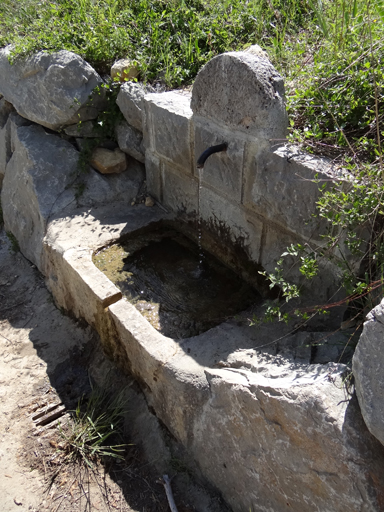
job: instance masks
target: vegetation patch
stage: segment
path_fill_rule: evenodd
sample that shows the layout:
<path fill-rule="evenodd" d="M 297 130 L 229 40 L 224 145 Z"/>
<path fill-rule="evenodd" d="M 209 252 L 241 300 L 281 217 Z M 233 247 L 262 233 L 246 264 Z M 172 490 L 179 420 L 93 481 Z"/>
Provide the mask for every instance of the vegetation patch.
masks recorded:
<path fill-rule="evenodd" d="M 11 250 L 15 253 L 19 252 L 20 251 L 20 247 L 17 239 L 14 234 L 10 231 L 8 231 L 7 230 L 6 235 L 11 244 Z"/>

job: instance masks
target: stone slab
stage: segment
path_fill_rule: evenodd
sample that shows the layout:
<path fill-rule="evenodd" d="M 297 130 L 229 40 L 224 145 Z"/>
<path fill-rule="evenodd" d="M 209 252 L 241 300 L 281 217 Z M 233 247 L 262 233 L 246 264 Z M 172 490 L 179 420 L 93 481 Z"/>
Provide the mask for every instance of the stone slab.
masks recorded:
<path fill-rule="evenodd" d="M 172 168 L 169 164 L 165 163 L 162 166 L 162 202 L 165 207 L 170 209 L 174 212 L 183 214 L 196 216 L 198 209 L 198 183 L 196 179 L 178 172 L 177 168 Z"/>
<path fill-rule="evenodd" d="M 195 133 L 194 137 L 195 143 L 195 163 L 203 152 L 210 147 L 218 144 L 227 143 L 228 147 L 226 151 L 216 153 L 208 157 L 204 165 L 204 168 L 200 170 L 203 185 L 207 184 L 212 187 L 220 193 L 227 196 L 232 200 L 237 201 L 241 204 L 242 190 L 244 153 L 245 141 L 235 137 L 237 135 L 221 129 L 211 123 L 204 122 L 204 124 L 195 122 L 194 127 Z"/>
<path fill-rule="evenodd" d="M 69 188 L 76 175 L 78 158 L 78 153 L 71 144 L 53 135 L 47 134 L 41 126 L 22 126 L 16 129 L 15 136 L 12 141 L 14 151 L 7 165 L 1 196 L 6 229 L 12 232 L 18 241 L 23 254 L 41 270 L 41 263 L 42 241 L 45 235 L 48 219 L 57 212 L 74 202 L 76 192 Z"/>
<path fill-rule="evenodd" d="M 320 196 L 319 188 L 325 181 L 327 184 L 333 180 L 342 180 L 343 176 L 336 173 L 328 161 L 300 152 L 295 148 L 291 150 L 289 146 L 284 146 L 272 152 L 266 152 L 253 161 L 247 173 L 244 188 L 244 204 L 269 220 L 300 236 L 321 242 L 321 235 L 326 232 L 327 224 L 325 220 L 313 217 L 317 212 L 316 203 Z"/>
<path fill-rule="evenodd" d="M 194 114 L 211 119 L 231 130 L 246 133 L 250 136 L 255 136 L 261 139 L 285 139 L 288 120 L 285 108 L 285 96 L 283 79 L 267 59 L 245 52 L 229 52 L 217 56 L 210 60 L 200 71 L 194 83 L 192 94 L 191 107 Z"/>
<path fill-rule="evenodd" d="M 192 112 L 189 106 L 189 98 L 175 92 L 172 91 L 158 94 L 154 93 L 145 95 L 144 99 L 146 120 L 145 123 L 147 134 L 144 135 L 146 147 L 156 152 L 160 156 L 170 161 L 174 165 L 179 166 L 182 171 L 186 173 L 192 173 L 191 136 L 190 120 L 192 116 Z"/>

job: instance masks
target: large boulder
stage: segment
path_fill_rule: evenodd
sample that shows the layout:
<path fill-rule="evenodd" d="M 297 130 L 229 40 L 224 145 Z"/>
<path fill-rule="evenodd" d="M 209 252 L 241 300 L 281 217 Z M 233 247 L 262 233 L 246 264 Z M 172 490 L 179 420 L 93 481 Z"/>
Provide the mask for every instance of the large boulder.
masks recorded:
<path fill-rule="evenodd" d="M 370 432 L 384 445 L 384 376 L 383 372 L 384 364 L 384 298 L 380 304 L 373 309 L 367 316 L 365 324 L 353 358 L 353 373 L 355 380 L 356 392 L 364 420 Z"/>
<path fill-rule="evenodd" d="M 91 93 L 104 82 L 94 69 L 79 56 L 71 52 L 64 50 L 51 54 L 40 52 L 25 59 L 18 59 L 11 65 L 9 61 L 11 47 L 9 46 L 0 50 L 0 92 L 8 102 L 12 103 L 19 114 L 28 119 L 53 130 L 58 130 L 63 127 L 77 122 L 96 118 L 103 103 L 103 96 L 100 92 Z"/>
<path fill-rule="evenodd" d="M 7 165 L 4 179 L 1 198 L 6 230 L 11 231 L 16 238 L 24 255 L 40 268 L 42 244 L 49 217 L 74 202 L 75 191 L 69 188 L 76 177 L 78 153 L 71 144 L 54 135 L 47 134 L 41 126 L 31 125 L 17 128 L 12 138 L 13 152 Z"/>

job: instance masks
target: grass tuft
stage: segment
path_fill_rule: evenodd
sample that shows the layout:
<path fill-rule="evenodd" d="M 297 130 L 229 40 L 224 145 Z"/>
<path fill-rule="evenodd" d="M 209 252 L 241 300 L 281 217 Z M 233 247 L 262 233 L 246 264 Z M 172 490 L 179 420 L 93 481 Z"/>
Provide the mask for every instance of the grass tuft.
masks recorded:
<path fill-rule="evenodd" d="M 65 454 L 64 461 L 68 463 L 73 462 L 83 462 L 91 468 L 95 462 L 106 456 L 115 458 L 122 459 L 126 445 L 112 442 L 122 436 L 123 421 L 125 410 L 124 390 L 113 398 L 103 389 L 94 387 L 86 404 L 80 400 L 77 407 L 72 416 L 72 420 L 66 428 L 62 427 L 60 431 L 63 440 L 62 449 Z"/>

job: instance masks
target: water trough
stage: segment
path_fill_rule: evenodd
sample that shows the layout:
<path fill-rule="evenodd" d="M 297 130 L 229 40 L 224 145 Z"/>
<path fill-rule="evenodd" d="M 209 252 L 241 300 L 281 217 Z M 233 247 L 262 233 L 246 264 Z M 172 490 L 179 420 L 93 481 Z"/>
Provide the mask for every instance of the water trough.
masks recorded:
<path fill-rule="evenodd" d="M 384 448 L 366 429 L 357 403 L 342 384 L 346 366 L 335 362 L 329 347 L 324 352 L 315 346 L 323 345 L 324 331 L 300 332 L 292 326 L 262 324 L 250 327 L 247 313 L 230 312 L 214 326 L 178 333 L 157 331 L 94 262 L 100 250 L 119 241 L 138 238 L 137 234 L 163 223 L 194 234 L 199 222 L 202 230 L 201 246 L 218 257 L 224 264 L 252 284 L 261 269 L 272 270 L 282 251 L 292 242 L 302 241 L 320 244 L 322 224 L 310 218 L 319 192 L 313 178 L 315 172 L 329 181 L 343 176 L 325 161 L 308 156 L 294 148 L 274 145 L 284 138 L 287 124 L 283 80 L 265 57 L 240 52 L 225 54 L 210 61 L 197 78 L 191 97 L 175 92 L 128 97 L 123 101 L 134 103 L 139 111 L 142 129 L 145 149 L 145 174 L 148 191 L 162 207 L 131 204 L 142 184 L 144 168 L 132 160 L 130 172 L 117 177 L 101 177 L 94 171 L 86 178 L 84 194 L 78 197 L 69 185 L 78 154 L 72 143 L 20 117 L 2 101 L 3 118 L 0 136 L 10 141 L 1 194 L 6 228 L 14 233 L 24 254 L 40 268 L 58 305 L 76 317 L 84 319 L 99 332 L 106 354 L 139 381 L 156 416 L 194 461 L 199 474 L 217 488 L 235 512 L 294 510 L 298 512 L 359 510 L 380 511 L 383 493 Z M 322 268 L 317 281 L 304 289 L 306 300 L 327 301 L 338 286 L 338 267 L 330 265 Z M 227 151 L 212 154 L 205 164 L 200 186 L 196 161 L 206 148 L 227 142 Z M 303 285 L 300 275 L 291 274 L 292 280 Z M 50 165 L 38 166 L 45 155 Z M 332 339 L 336 345 L 342 335 L 336 334 Z M 68 169 L 60 160 L 67 155 Z"/>

